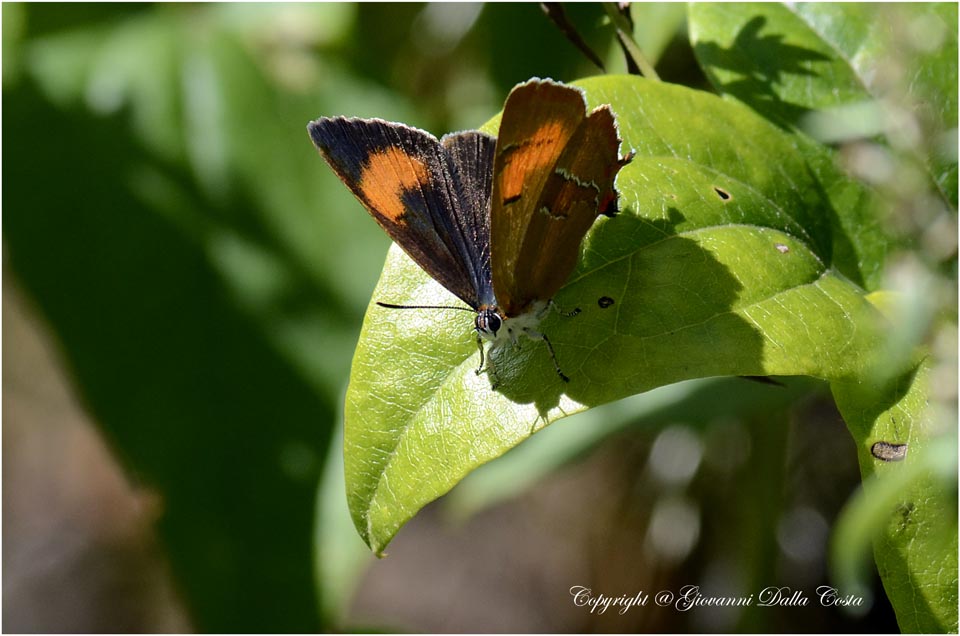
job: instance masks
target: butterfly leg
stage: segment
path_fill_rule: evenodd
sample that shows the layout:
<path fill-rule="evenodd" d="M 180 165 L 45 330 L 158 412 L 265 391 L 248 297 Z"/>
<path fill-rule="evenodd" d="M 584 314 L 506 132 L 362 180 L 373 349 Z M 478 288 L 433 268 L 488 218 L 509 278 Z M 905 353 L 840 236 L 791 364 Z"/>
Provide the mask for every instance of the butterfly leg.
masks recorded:
<path fill-rule="evenodd" d="M 569 379 L 562 371 L 557 360 L 553 346 L 545 334 L 539 334 L 547 346 L 556 372 L 563 382 L 569 382 Z"/>
<path fill-rule="evenodd" d="M 491 389 L 496 389 L 499 385 L 499 379 L 497 376 L 495 368 L 493 364 L 492 347 L 491 348 L 491 352 L 486 358 L 487 367 L 486 368 L 488 374 L 491 380 Z M 483 372 L 485 357 L 483 342 L 482 338 L 478 334 L 477 339 L 478 348 L 480 352 L 480 362 L 475 372 L 478 376 Z"/>
<path fill-rule="evenodd" d="M 484 351 L 483 342 L 481 337 L 478 332 L 477 339 L 477 343 L 480 355 L 480 362 L 475 372 L 477 376 L 480 375 L 483 369 L 484 363 Z"/>
<path fill-rule="evenodd" d="M 563 382 L 570 382 L 569 378 L 563 373 L 560 367 L 552 344 L 546 335 L 538 331 L 530 329 L 525 329 L 524 331 L 527 336 L 533 339 L 543 340 L 547 347 L 556 372 Z"/>
<path fill-rule="evenodd" d="M 553 300 L 550 300 L 548 305 L 546 309 L 543 313 L 547 313 L 552 310 L 553 311 L 557 311 L 561 316 L 566 317 L 575 317 L 581 313 L 581 308 L 576 307 L 572 310 L 568 312 L 565 312 L 556 305 Z"/>

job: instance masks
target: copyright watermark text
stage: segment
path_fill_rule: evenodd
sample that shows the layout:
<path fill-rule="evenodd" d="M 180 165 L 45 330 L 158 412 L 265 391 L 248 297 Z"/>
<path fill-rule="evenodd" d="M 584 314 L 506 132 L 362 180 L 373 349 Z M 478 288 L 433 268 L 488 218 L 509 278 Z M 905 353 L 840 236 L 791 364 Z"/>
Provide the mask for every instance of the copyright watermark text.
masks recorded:
<path fill-rule="evenodd" d="M 639 591 L 632 594 L 610 595 L 594 591 L 590 587 L 576 585 L 569 589 L 574 605 L 588 609 L 590 613 L 603 614 L 612 610 L 622 615 L 636 607 L 644 607 L 650 604 L 683 612 L 704 607 L 752 606 L 761 607 L 804 607 L 812 604 L 841 607 L 862 607 L 864 599 L 854 594 L 843 595 L 835 588 L 825 585 L 820 586 L 811 594 L 799 589 L 771 586 L 745 596 L 718 596 L 706 594 L 697 585 L 685 585 L 676 590 L 666 589 L 651 593 Z"/>

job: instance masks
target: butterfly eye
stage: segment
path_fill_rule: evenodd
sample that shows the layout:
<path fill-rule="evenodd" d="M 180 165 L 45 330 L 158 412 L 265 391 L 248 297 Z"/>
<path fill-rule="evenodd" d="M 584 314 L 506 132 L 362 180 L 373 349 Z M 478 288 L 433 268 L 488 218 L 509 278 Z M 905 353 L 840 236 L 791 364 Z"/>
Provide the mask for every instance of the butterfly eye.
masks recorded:
<path fill-rule="evenodd" d="M 495 309 L 487 308 L 480 311 L 477 316 L 475 322 L 476 329 L 482 334 L 493 337 L 498 332 L 502 325 L 502 321 Z"/>

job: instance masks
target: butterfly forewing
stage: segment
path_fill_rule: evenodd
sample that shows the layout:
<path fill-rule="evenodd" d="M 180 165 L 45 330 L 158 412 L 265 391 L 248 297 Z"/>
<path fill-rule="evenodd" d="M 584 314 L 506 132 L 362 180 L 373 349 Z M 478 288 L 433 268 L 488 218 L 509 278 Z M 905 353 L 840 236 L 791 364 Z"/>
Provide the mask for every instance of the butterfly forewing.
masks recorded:
<path fill-rule="evenodd" d="M 474 308 L 479 306 L 477 279 L 486 277 L 471 235 L 471 219 L 477 215 L 476 203 L 489 198 L 489 187 L 482 176 L 492 172 L 492 138 L 478 133 L 467 133 L 445 145 L 425 131 L 381 120 L 335 117 L 318 119 L 308 126 L 312 140 L 327 162 L 392 239 L 423 269 L 450 291 Z M 476 164 L 464 175 L 459 174 L 467 164 L 462 155 L 472 153 L 480 161 L 488 161 L 487 165 Z M 477 187 L 487 187 L 486 194 L 473 191 Z M 488 213 L 484 202 L 482 214 Z"/>

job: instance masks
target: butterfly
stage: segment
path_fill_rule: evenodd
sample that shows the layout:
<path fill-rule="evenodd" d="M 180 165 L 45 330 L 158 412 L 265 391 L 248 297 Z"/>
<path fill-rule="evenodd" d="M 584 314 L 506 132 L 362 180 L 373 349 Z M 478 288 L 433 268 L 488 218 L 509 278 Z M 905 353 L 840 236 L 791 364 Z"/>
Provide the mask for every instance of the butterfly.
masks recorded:
<path fill-rule="evenodd" d="M 385 231 L 421 268 L 473 310 L 481 360 L 476 373 L 483 371 L 483 340 L 492 341 L 491 351 L 509 341 L 516 344 L 518 333 L 545 342 L 559 377 L 567 383 L 550 340 L 536 328 L 552 306 L 552 298 L 570 276 L 579 258 L 581 241 L 599 215 L 615 216 L 618 196 L 613 183 L 620 169 L 632 159 L 633 153 L 621 156 L 617 122 L 608 104 L 589 111 L 583 90 L 550 80 L 534 79 L 514 87 L 505 102 L 497 138 L 476 130 L 448 134 L 439 139 L 424 130 L 379 119 L 322 117 L 307 125 L 310 137 L 324 159 Z M 412 308 L 408 306 L 378 302 L 383 307 Z M 412 306 L 423 309 L 467 307 Z"/>

